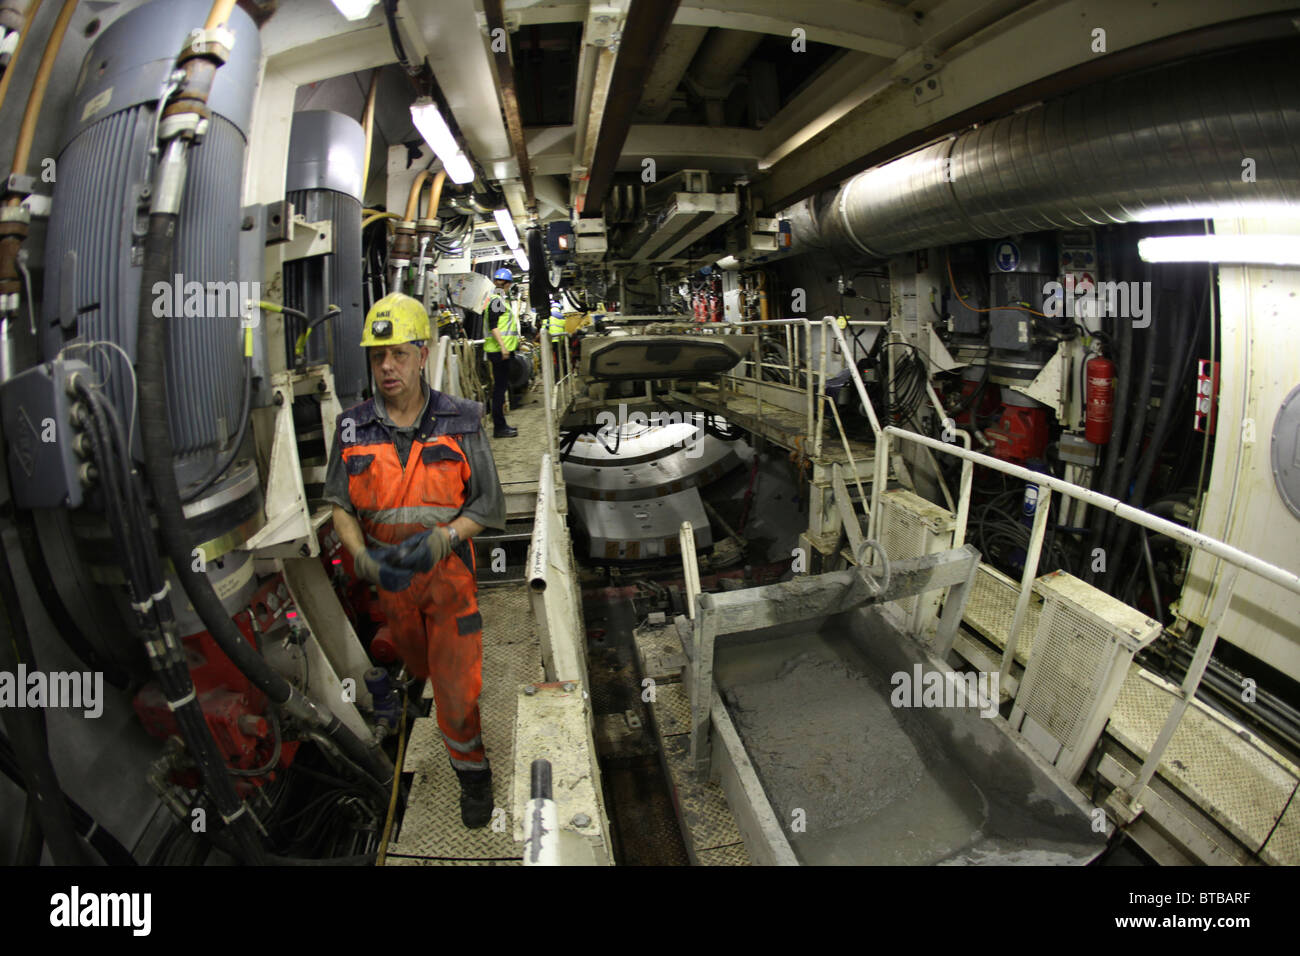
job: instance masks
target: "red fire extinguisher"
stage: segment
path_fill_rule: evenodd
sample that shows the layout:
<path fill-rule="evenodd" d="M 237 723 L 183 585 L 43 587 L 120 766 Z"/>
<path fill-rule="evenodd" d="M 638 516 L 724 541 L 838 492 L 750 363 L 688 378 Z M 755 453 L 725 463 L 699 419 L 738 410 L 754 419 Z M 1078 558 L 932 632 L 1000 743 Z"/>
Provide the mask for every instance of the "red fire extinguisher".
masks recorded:
<path fill-rule="evenodd" d="M 1114 407 L 1115 385 L 1115 365 L 1105 357 L 1099 355 L 1091 358 L 1085 363 L 1086 393 L 1085 438 L 1091 443 L 1100 445 L 1108 443 L 1111 437 Z"/>

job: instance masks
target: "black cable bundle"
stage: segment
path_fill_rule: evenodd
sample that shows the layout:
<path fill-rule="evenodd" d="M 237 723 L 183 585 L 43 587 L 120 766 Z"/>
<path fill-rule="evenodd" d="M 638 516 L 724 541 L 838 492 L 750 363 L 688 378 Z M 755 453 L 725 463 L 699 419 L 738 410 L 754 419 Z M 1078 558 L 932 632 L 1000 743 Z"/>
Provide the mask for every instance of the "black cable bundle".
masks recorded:
<path fill-rule="evenodd" d="M 529 295 L 531 308 L 540 316 L 548 316 L 551 306 L 551 296 L 559 289 L 550 284 L 548 270 L 544 237 L 540 228 L 529 228 L 526 240 L 528 257 L 530 266 L 529 277 Z"/>
<path fill-rule="evenodd" d="M 189 672 L 187 657 L 176 633 L 175 620 L 160 563 L 149 534 L 150 527 L 141 487 L 133 468 L 116 410 L 99 392 L 79 378 L 74 381 L 77 394 L 85 401 L 88 414 L 83 423 L 99 473 L 106 515 L 119 549 L 130 598 L 155 676 L 171 708 L 189 753 L 221 818 L 231 830 L 238 859 L 252 866 L 263 862 L 263 850 L 248 808 L 240 799 L 228 775 L 226 764 L 201 710 Z"/>

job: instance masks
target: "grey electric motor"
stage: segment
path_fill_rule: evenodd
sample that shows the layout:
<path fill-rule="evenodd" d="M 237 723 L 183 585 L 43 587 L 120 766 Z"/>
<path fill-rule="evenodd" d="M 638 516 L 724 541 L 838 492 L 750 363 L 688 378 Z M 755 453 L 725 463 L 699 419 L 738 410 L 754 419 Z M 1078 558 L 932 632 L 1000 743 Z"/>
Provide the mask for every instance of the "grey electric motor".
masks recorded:
<path fill-rule="evenodd" d="M 303 358 L 306 365 L 327 362 L 332 366 L 336 391 L 344 408 L 359 400 L 368 380 L 363 350 L 359 346 L 363 326 L 361 228 L 364 131 L 357 121 L 341 113 L 313 109 L 293 114 L 286 179 L 286 198 L 308 222 L 328 221 L 332 224 L 333 252 L 288 262 L 284 266 L 284 305 L 300 310 L 312 320 L 322 318 L 331 304 L 339 306 L 341 313 L 317 325 L 308 340 Z M 293 356 L 295 343 L 303 328 L 302 320 L 285 314 L 286 355 Z"/>
<path fill-rule="evenodd" d="M 142 252 L 154 163 L 148 152 L 156 137 L 157 112 L 177 55 L 190 31 L 203 25 L 210 7 L 208 0 L 156 0 L 122 16 L 102 32 L 83 62 L 57 155 L 57 180 L 47 242 L 48 257 L 41 340 L 44 359 L 51 360 L 71 341 L 110 341 L 135 358 Z M 228 23 L 236 38 L 229 61 L 217 71 L 209 100 L 211 119 L 200 144 L 192 151 L 176 246 L 176 277 L 167 289 L 149 290 L 156 314 L 168 319 L 167 385 L 169 416 L 180 487 L 207 473 L 220 448 L 238 431 L 243 389 L 241 315 L 251 283 L 237 273 L 242 176 L 260 52 L 259 34 L 249 15 L 236 7 Z M 131 412 L 131 376 L 121 357 L 108 348 L 70 351 L 108 377 L 106 389 L 126 422 Z M 141 454 L 137 427 L 133 451 Z"/>

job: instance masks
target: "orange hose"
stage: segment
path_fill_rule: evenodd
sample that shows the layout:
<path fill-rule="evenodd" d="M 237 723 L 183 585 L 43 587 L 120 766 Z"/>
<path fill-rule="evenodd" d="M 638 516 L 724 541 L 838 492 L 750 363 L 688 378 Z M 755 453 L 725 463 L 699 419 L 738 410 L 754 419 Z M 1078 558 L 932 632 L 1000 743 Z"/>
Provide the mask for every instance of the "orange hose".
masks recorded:
<path fill-rule="evenodd" d="M 223 26 L 227 23 L 237 0 L 214 0 L 204 28 L 208 30 Z"/>
<path fill-rule="evenodd" d="M 414 220 L 418 210 L 418 202 L 421 189 L 426 180 L 429 178 L 430 174 L 427 170 L 423 170 L 418 173 L 413 182 L 408 195 L 408 200 L 405 212 L 405 220 L 410 222 Z"/>
<path fill-rule="evenodd" d="M 11 168 L 12 173 L 20 175 L 26 174 L 31 149 L 42 104 L 54 63 L 79 0 L 65 0 L 48 40 L 36 73 L 19 131 Z"/>
<path fill-rule="evenodd" d="M 380 71 L 376 68 L 372 73 L 364 110 L 363 123 L 365 137 L 361 199 L 364 206 L 371 157 L 373 138 L 374 117 L 378 80 Z"/>
<path fill-rule="evenodd" d="M 427 218 L 432 219 L 437 218 L 437 211 L 440 201 L 441 192 L 446 178 L 446 174 L 445 170 L 439 170 L 433 177 L 430 187 L 430 192 L 427 210 Z"/>
<path fill-rule="evenodd" d="M 42 0 L 30 0 L 20 32 L 17 44 L 2 78 L 0 78 L 0 107 L 2 107 L 20 55 Z"/>

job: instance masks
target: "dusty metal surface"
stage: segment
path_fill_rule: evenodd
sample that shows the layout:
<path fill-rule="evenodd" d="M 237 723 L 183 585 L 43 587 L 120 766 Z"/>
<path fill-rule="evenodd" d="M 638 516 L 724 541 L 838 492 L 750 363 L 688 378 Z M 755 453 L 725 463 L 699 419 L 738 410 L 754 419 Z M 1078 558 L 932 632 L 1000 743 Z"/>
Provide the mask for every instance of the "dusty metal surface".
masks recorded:
<path fill-rule="evenodd" d="M 673 392 L 673 398 L 722 415 L 730 422 L 762 436 L 783 448 L 811 457 L 813 440 L 807 433 L 807 412 L 793 411 L 767 401 L 760 403 L 752 396 L 741 395 L 733 391 L 720 392 L 716 386 L 701 385 L 694 391 Z M 823 438 L 822 459 L 826 462 L 848 463 L 848 456 L 838 438 L 833 422 L 827 422 Z M 848 443 L 854 459 L 860 466 L 873 461 L 873 445 L 851 438 Z"/>
<path fill-rule="evenodd" d="M 964 620 L 1000 648 L 1004 647 L 1013 621 L 1019 584 L 987 564 L 980 564 L 965 612 Z M 1015 655 L 1015 660 L 1023 666 L 1029 659 L 1042 610 L 1042 597 L 1036 593 L 1031 593 L 1025 619 L 1019 633 Z"/>
<path fill-rule="evenodd" d="M 1158 775 L 1247 846 L 1257 849 L 1263 844 L 1262 859 L 1278 863 L 1300 865 L 1300 819 L 1294 811 L 1296 800 L 1287 801 L 1300 779 L 1300 771 L 1257 740 L 1243 738 L 1240 732 L 1199 702 L 1189 709 L 1162 760 Z M 1155 740 L 1174 701 L 1169 683 L 1134 663 L 1129 671 L 1104 732 L 1143 758 Z M 964 618 L 998 647 L 1004 646 L 1014 611 L 1016 584 L 986 565 L 981 565 Z M 1017 648 L 1016 660 L 1024 664 L 1031 653 L 1042 607 L 1040 596 L 1033 594 Z"/>
<path fill-rule="evenodd" d="M 577 681 L 558 684 L 532 684 L 515 692 L 520 717 L 515 725 L 513 786 L 509 795 L 514 839 L 523 844 L 527 830 L 523 813 L 529 801 L 530 766 L 535 759 L 549 760 L 559 829 L 560 858 L 565 865 L 604 865 L 613 863 L 599 772 L 594 761 L 595 746 L 591 730 L 591 708 L 588 692 Z"/>
<path fill-rule="evenodd" d="M 655 688 L 654 700 L 652 708 L 657 729 L 662 736 L 688 733 L 691 725 L 689 693 L 683 683 L 658 683 Z"/>
<path fill-rule="evenodd" d="M 738 848 L 744 862 L 723 864 L 722 859 L 735 858 L 735 851 L 727 858 L 714 857 L 711 865 L 749 865 L 749 858 L 744 849 L 743 839 L 719 782 L 700 783 L 692 773 L 686 734 L 664 737 L 662 753 L 671 781 L 676 809 L 692 864 L 697 865 L 706 862 L 702 854 L 726 848 Z"/>
<path fill-rule="evenodd" d="M 1215 715 L 1198 708 L 1189 708 L 1162 759 L 1159 774 L 1252 850 L 1266 845 L 1278 863 L 1300 864 L 1300 835 L 1296 832 L 1293 815 L 1287 826 L 1274 828 L 1295 793 L 1298 781 L 1296 770 L 1265 751 L 1257 742 L 1245 739 Z M 1147 755 L 1173 703 L 1173 685 L 1135 666 L 1131 669 L 1112 712 L 1107 733 L 1138 755 Z"/>
<path fill-rule="evenodd" d="M 655 681 L 657 685 L 680 679 L 686 660 L 676 628 L 672 624 L 656 625 L 647 624 L 635 629 L 633 634 L 641 676 Z"/>
<path fill-rule="evenodd" d="M 982 719 L 977 709 L 960 707 L 898 708 L 890 700 L 894 674 L 934 669 L 934 662 L 872 610 L 859 610 L 831 618 L 743 635 L 719 644 L 714 672 L 733 719 L 795 854 L 803 863 L 952 864 L 1021 863 L 1068 864 L 1085 862 L 1102 849 L 1105 836 L 1091 832 L 1085 806 L 1038 757 L 1016 741 L 1001 719 Z"/>
<path fill-rule="evenodd" d="M 507 421 L 519 432 L 513 438 L 492 438 L 493 428 L 490 416 L 485 416 L 482 427 L 489 439 L 499 479 L 506 498 L 508 519 L 533 518 L 535 511 L 540 462 L 547 449 L 547 442 L 544 405 L 538 399 L 540 389 L 529 390 L 525 403 L 521 408 L 507 410 Z M 562 511 L 564 498 L 560 481 L 557 492 Z"/>
<path fill-rule="evenodd" d="M 459 783 L 447 760 L 446 750 L 436 723 L 436 709 L 431 704 L 430 717 L 414 721 L 404 760 L 404 771 L 414 773 L 406 808 L 396 837 L 390 843 L 389 862 L 394 865 L 413 865 L 396 859 L 404 857 L 426 860 L 482 860 L 520 858 L 522 851 L 513 838 L 510 816 L 516 687 L 542 678 L 541 652 L 524 586 L 479 589 L 479 604 L 484 623 L 483 688 L 480 700 L 484 746 L 493 770 L 493 796 L 499 817 L 483 829 L 467 830 L 461 822 L 459 808 Z M 425 698 L 431 699 L 431 682 L 426 682 Z"/>

